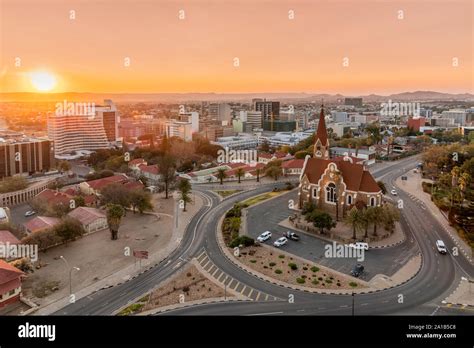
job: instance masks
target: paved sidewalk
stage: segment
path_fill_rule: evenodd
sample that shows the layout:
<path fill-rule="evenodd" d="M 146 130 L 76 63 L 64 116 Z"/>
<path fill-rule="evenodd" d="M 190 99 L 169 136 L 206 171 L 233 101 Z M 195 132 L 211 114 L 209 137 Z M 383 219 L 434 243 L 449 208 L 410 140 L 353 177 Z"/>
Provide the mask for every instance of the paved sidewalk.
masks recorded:
<path fill-rule="evenodd" d="M 135 277 L 158 264 L 175 250 L 179 245 L 182 239 L 187 226 L 193 217 L 203 205 L 203 199 L 198 195 L 196 195 L 195 204 L 191 204 L 187 206 L 187 212 L 179 212 L 179 227 L 174 229 L 169 244 L 159 252 L 149 255 L 149 260 L 143 260 L 140 268 L 138 265 L 131 265 L 114 273 L 113 274 L 90 285 L 74 293 L 76 301 L 93 293 L 102 289 L 109 288 L 120 284 Z M 65 297 L 41 307 L 36 311 L 35 315 L 49 315 L 61 309 L 69 304 L 70 297 Z"/>
<path fill-rule="evenodd" d="M 458 286 L 453 293 L 452 293 L 442 302 L 445 303 L 458 305 L 465 306 L 474 306 L 474 280 L 469 280 L 463 277 L 460 282 Z"/>
<path fill-rule="evenodd" d="M 460 238 L 455 228 L 450 226 L 447 218 L 431 200 L 431 196 L 423 191 L 422 186 L 422 181 L 431 182 L 431 180 L 422 179 L 420 175 L 411 171 L 406 174 L 408 180 L 402 181 L 400 177 L 396 180 L 397 186 L 408 194 L 412 199 L 417 200 L 421 203 L 421 208 L 430 212 L 447 232 L 461 251 L 472 264 L 473 262 L 473 254 L 472 250 L 465 241 Z"/>

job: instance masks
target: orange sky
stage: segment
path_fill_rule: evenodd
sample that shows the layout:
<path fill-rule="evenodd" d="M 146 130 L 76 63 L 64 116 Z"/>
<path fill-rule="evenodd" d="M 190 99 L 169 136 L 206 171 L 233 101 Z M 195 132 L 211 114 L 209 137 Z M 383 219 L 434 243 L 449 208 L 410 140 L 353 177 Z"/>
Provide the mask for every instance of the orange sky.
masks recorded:
<path fill-rule="evenodd" d="M 28 76 L 31 71 L 45 70 L 54 74 L 58 82 L 53 92 L 321 92 L 351 94 L 384 93 L 419 90 L 432 90 L 450 92 L 473 92 L 473 0 L 395 1 L 373 0 L 308 0 L 304 1 L 274 0 L 215 0 L 170 1 L 154 0 L 1 0 L 1 10 L 0 83 L 2 92 L 35 91 Z M 123 67 L 124 57 L 131 57 L 131 67 Z M 69 10 L 76 10 L 76 20 L 69 20 Z M 349 68 L 342 67 L 343 57 L 349 57 Z M 397 10 L 404 10 L 404 20 L 397 19 Z M 453 56 L 459 58 L 459 67 L 452 67 Z M 233 57 L 239 57 L 240 67 L 233 67 Z M 178 10 L 184 10 L 186 18 L 179 21 Z M 288 18 L 288 10 L 296 12 L 293 21 Z M 21 67 L 15 67 L 15 57 L 21 58 Z"/>

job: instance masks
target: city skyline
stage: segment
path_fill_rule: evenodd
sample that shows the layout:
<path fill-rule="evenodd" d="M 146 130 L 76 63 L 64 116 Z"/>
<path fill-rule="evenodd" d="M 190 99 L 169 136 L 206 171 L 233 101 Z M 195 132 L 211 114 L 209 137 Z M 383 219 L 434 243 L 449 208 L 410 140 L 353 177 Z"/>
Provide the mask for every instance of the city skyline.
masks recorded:
<path fill-rule="evenodd" d="M 436 1 L 415 3 L 411 1 L 389 2 L 366 1 L 357 3 L 320 1 L 316 3 L 305 1 L 290 3 L 286 1 L 250 3 L 233 1 L 223 4 L 207 1 L 177 4 L 173 2 L 152 3 L 146 2 L 131 3 L 127 1 L 86 3 L 77 0 L 66 4 L 56 1 L 37 3 L 25 0 L 15 2 L 7 0 L 2 3 L 3 13 L 0 82 L 4 93 L 14 92 L 171 93 L 319 93 L 340 93 L 345 95 L 384 94 L 421 90 L 434 90 L 449 93 L 467 93 L 473 91 L 471 41 L 472 2 L 461 0 L 449 3 Z"/>

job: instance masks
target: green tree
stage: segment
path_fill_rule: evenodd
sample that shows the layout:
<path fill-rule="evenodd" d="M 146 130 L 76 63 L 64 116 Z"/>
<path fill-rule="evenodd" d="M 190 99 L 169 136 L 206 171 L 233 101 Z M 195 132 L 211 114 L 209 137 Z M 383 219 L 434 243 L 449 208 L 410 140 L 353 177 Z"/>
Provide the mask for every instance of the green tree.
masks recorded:
<path fill-rule="evenodd" d="M 168 199 L 169 195 L 169 189 L 171 185 L 176 179 L 176 160 L 173 156 L 169 155 L 164 155 L 158 160 L 158 164 L 160 176 L 160 181 L 164 184 L 165 190 L 165 198 Z"/>
<path fill-rule="evenodd" d="M 178 184 L 178 189 L 180 193 L 180 200 L 183 201 L 183 211 L 187 211 L 186 210 L 187 203 L 191 202 L 190 191 L 191 193 L 191 185 L 188 179 L 181 179 Z"/>
<path fill-rule="evenodd" d="M 271 151 L 270 145 L 267 139 L 264 139 L 261 145 L 260 146 L 259 150 L 262 152 L 267 152 L 267 153 Z"/>
<path fill-rule="evenodd" d="M 377 184 L 381 190 L 384 195 L 388 192 L 387 191 L 385 183 L 379 180 L 378 182 L 377 180 Z"/>
<path fill-rule="evenodd" d="M 220 184 L 223 185 L 223 180 L 227 177 L 226 170 L 222 168 L 220 169 L 219 169 L 217 173 L 217 177 L 220 181 Z"/>
<path fill-rule="evenodd" d="M 282 171 L 281 166 L 271 166 L 266 170 L 265 174 L 270 177 L 277 181 L 280 176 L 282 175 Z"/>
<path fill-rule="evenodd" d="M 244 168 L 239 168 L 236 170 L 236 174 L 238 178 L 238 182 L 240 185 L 241 181 L 241 177 L 245 175 L 245 173 L 243 169 Z"/>
<path fill-rule="evenodd" d="M 325 229 L 329 231 L 336 226 L 336 223 L 328 213 L 317 210 L 315 210 L 305 216 L 306 221 L 311 222 L 313 223 L 314 227 L 318 228 L 320 229 L 320 233 L 323 234 Z"/>
<path fill-rule="evenodd" d="M 384 213 L 384 209 L 380 206 L 377 206 L 373 207 L 368 207 L 365 213 L 368 215 L 368 219 L 369 219 L 373 226 L 373 235 L 377 237 L 377 230 L 378 226 L 384 224 L 385 218 Z"/>
<path fill-rule="evenodd" d="M 71 170 L 71 166 L 69 162 L 67 161 L 59 161 L 57 165 L 57 167 L 60 172 L 66 172 L 70 170 Z"/>
<path fill-rule="evenodd" d="M 79 221 L 75 219 L 70 217 L 66 217 L 57 225 L 53 229 L 54 233 L 61 238 L 61 239 L 67 246 L 67 242 L 76 239 L 86 233 L 82 225 Z"/>
<path fill-rule="evenodd" d="M 142 190 L 143 189 L 135 189 L 130 192 L 129 196 L 130 196 L 129 200 L 132 207 L 133 212 L 134 214 L 137 208 L 139 212 L 141 213 L 139 214 L 143 214 L 143 212 L 153 210 L 152 197 L 150 193 Z"/>
<path fill-rule="evenodd" d="M 115 204 L 108 204 L 106 207 L 106 212 L 107 220 L 111 234 L 111 239 L 113 240 L 117 240 L 118 238 L 118 233 L 120 225 L 122 218 L 125 214 L 125 210 L 121 205 Z"/>
<path fill-rule="evenodd" d="M 361 210 L 360 210 L 355 206 L 351 209 L 350 209 L 344 221 L 345 224 L 351 226 L 353 231 L 353 237 L 352 237 L 355 241 L 357 238 L 356 233 L 361 227 L 363 223 Z"/>
<path fill-rule="evenodd" d="M 384 219 L 384 228 L 387 230 L 393 231 L 395 226 L 395 222 L 399 221 L 400 219 L 400 213 L 399 211 L 394 205 L 390 204 L 385 204 L 382 206 L 384 211 L 383 213 Z"/>
<path fill-rule="evenodd" d="M 130 205 L 130 193 L 128 189 L 121 184 L 117 183 L 113 183 L 104 187 L 101 191 L 101 200 L 103 204 L 116 204 L 120 205 L 124 208 L 128 208 Z"/>
<path fill-rule="evenodd" d="M 75 196 L 74 199 L 75 203 L 75 207 L 81 207 L 85 206 L 85 200 L 83 196 Z"/>

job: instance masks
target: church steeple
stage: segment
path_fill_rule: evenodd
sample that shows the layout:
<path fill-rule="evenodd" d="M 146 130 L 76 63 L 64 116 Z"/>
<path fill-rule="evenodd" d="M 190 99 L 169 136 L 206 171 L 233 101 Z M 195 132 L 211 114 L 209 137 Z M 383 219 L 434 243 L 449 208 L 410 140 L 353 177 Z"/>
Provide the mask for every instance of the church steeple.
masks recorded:
<path fill-rule="evenodd" d="M 318 158 L 329 159 L 329 144 L 326 126 L 325 121 L 324 106 L 322 103 L 320 114 L 317 131 L 316 132 L 315 142 L 314 146 L 313 157 Z"/>

